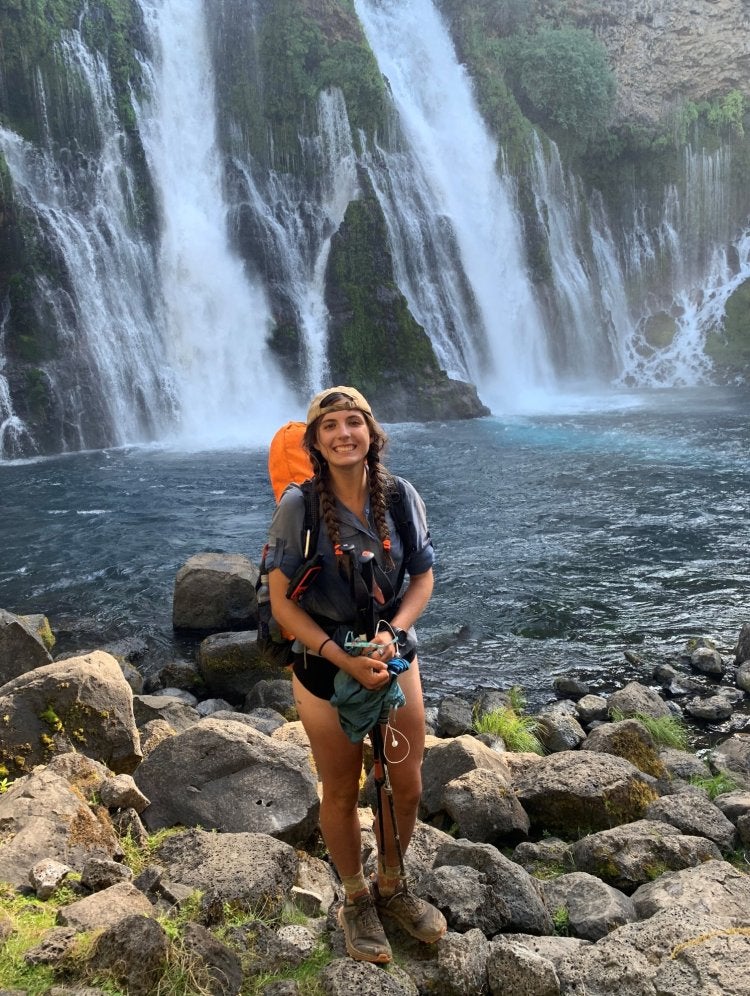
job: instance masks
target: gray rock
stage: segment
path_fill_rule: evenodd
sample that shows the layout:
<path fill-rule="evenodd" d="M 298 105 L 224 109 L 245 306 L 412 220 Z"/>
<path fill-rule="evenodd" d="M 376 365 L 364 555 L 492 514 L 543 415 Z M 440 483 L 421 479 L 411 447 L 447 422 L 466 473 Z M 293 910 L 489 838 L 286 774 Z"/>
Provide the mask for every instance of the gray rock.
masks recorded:
<path fill-rule="evenodd" d="M 736 733 L 731 736 L 715 747 L 709 757 L 709 762 L 714 772 L 727 774 L 739 784 L 739 787 L 750 789 L 750 733 Z"/>
<path fill-rule="evenodd" d="M 295 881 L 299 860 L 292 847 L 265 834 L 251 833 L 209 833 L 203 830 L 187 830 L 167 838 L 156 851 L 155 858 L 164 868 L 163 879 L 204 892 L 204 905 L 231 903 L 240 909 L 251 911 L 262 909 L 269 918 L 279 913 Z"/>
<path fill-rule="evenodd" d="M 124 985 L 129 996 L 146 996 L 154 990 L 165 970 L 170 949 L 170 942 L 164 929 L 151 916 L 135 913 L 112 923 L 103 923 L 105 930 L 97 940 L 91 962 L 92 968 L 96 971 L 111 972 Z"/>
<path fill-rule="evenodd" d="M 686 868 L 711 859 L 720 859 L 721 855 L 716 845 L 704 838 L 683 835 L 675 827 L 658 821 L 639 820 L 630 824 L 591 834 L 572 844 L 571 852 L 576 868 L 598 877 L 626 893 L 668 871 Z"/>
<path fill-rule="evenodd" d="M 208 929 L 199 924 L 190 922 L 186 925 L 182 933 L 184 950 L 200 975 L 205 975 L 210 992 L 215 996 L 236 996 L 240 991 L 243 981 L 243 973 L 241 961 L 237 953 L 217 939 Z"/>
<path fill-rule="evenodd" d="M 133 873 L 129 866 L 112 860 L 99 858 L 89 858 L 83 868 L 81 879 L 82 884 L 93 892 L 98 892 L 118 883 L 132 881 Z"/>
<path fill-rule="evenodd" d="M 497 938 L 491 941 L 487 963 L 489 990 L 491 996 L 560 996 L 560 984 L 552 962 L 522 945 L 506 938 Z"/>
<path fill-rule="evenodd" d="M 420 895 L 444 913 L 450 930 L 462 933 L 478 928 L 484 936 L 491 937 L 499 933 L 509 924 L 511 913 L 502 896 L 498 897 L 482 872 L 474 868 L 463 865 L 437 867 L 422 875 L 419 883 Z"/>
<path fill-rule="evenodd" d="M 586 726 L 595 721 L 605 721 L 607 718 L 607 699 L 601 696 L 589 694 L 580 698 L 577 703 L 577 711 L 579 720 L 582 725 Z"/>
<path fill-rule="evenodd" d="M 714 799 L 714 803 L 731 822 L 735 823 L 741 817 L 750 812 L 750 790 L 737 790 L 725 793 L 718 796 Z"/>
<path fill-rule="evenodd" d="M 13 678 L 51 662 L 52 658 L 40 636 L 25 619 L 0 608 L 0 686 L 4 685 Z"/>
<path fill-rule="evenodd" d="M 0 850 L 0 880 L 19 888 L 28 886 L 30 870 L 42 859 L 52 859 L 79 871 L 90 856 L 112 857 L 120 852 L 120 845 L 112 829 L 99 821 L 83 799 L 79 790 L 60 775 L 44 767 L 39 767 L 30 775 L 16 779 L 5 793 L 0 794 L 0 825 L 3 829 L 4 842 Z"/>
<path fill-rule="evenodd" d="M 727 851 L 733 849 L 735 842 L 735 827 L 720 810 L 707 798 L 697 793 L 665 796 L 650 803 L 645 812 L 645 819 L 664 822 L 676 827 L 684 834 L 703 837 L 712 841 L 722 850 Z"/>
<path fill-rule="evenodd" d="M 196 710 L 201 718 L 206 718 L 209 716 L 215 716 L 219 713 L 223 714 L 218 718 L 229 718 L 225 713 L 235 713 L 232 704 L 221 698 L 210 698 L 202 701 L 195 706 Z"/>
<path fill-rule="evenodd" d="M 116 772 L 132 772 L 142 758 L 139 739 L 133 716 L 133 695 L 116 660 L 104 652 L 96 651 L 88 655 L 70 658 L 41 666 L 6 683 L 0 690 L 0 713 L 3 717 L 3 738 L 4 762 L 12 776 L 23 774 L 34 765 L 46 763 L 52 755 L 75 751 L 100 761 Z"/>
<path fill-rule="evenodd" d="M 176 576 L 173 603 L 173 626 L 178 630 L 216 631 L 251 628 L 257 621 L 257 603 L 255 588 L 258 572 L 252 561 L 242 555 L 205 552 L 191 557 L 179 570 Z"/>
<path fill-rule="evenodd" d="M 165 721 L 173 732 L 182 732 L 199 722 L 200 716 L 196 709 L 172 696 L 154 695 L 134 695 L 133 700 L 133 707 L 136 724 L 140 730 L 145 731 L 146 724 L 159 720 Z"/>
<path fill-rule="evenodd" d="M 736 826 L 739 839 L 744 848 L 750 846 L 750 814 L 746 814 L 738 818 Z"/>
<path fill-rule="evenodd" d="M 732 704 L 724 695 L 714 695 L 703 698 L 693 698 L 685 704 L 685 711 L 694 718 L 710 722 L 718 722 L 731 716 L 734 708 Z"/>
<path fill-rule="evenodd" d="M 511 855 L 512 860 L 519 864 L 530 874 L 552 870 L 559 874 L 566 870 L 572 870 L 572 859 L 570 855 L 570 846 L 567 842 L 555 837 L 546 837 L 537 842 L 525 841 L 518 844 Z"/>
<path fill-rule="evenodd" d="M 722 676 L 724 672 L 724 665 L 721 656 L 715 648 L 704 646 L 695 648 L 690 655 L 690 665 L 697 671 L 704 674 L 715 676 Z"/>
<path fill-rule="evenodd" d="M 137 848 L 144 848 L 148 842 L 148 834 L 138 814 L 135 809 L 129 808 L 118 811 L 111 816 L 112 824 L 116 834 L 121 839 L 128 837 Z"/>
<path fill-rule="evenodd" d="M 492 750 L 473 737 L 466 735 L 432 746 L 424 758 L 422 769 L 423 788 L 420 803 L 420 818 L 425 819 L 440 812 L 443 801 L 443 788 L 447 783 L 469 771 L 482 768 L 496 773 L 510 785 L 510 774 L 503 755 Z"/>
<path fill-rule="evenodd" d="M 556 693 L 561 697 L 568 698 L 577 701 L 586 696 L 590 693 L 589 685 L 584 681 L 571 674 L 556 676 L 553 681 L 553 687 Z"/>
<path fill-rule="evenodd" d="M 738 667 L 735 676 L 735 680 L 737 687 L 746 693 L 750 694 L 750 661 L 746 661 Z"/>
<path fill-rule="evenodd" d="M 473 841 L 496 844 L 527 835 L 529 830 L 529 820 L 513 791 L 507 775 L 485 769 L 478 769 L 464 773 L 444 786 L 442 798 L 442 808 L 457 826 L 459 835 Z"/>
<path fill-rule="evenodd" d="M 201 643 L 199 649 L 199 667 L 204 684 L 212 696 L 224 698 L 233 704 L 240 705 L 258 682 L 274 677 L 279 673 L 279 669 L 257 640 L 257 633 L 254 629 L 234 632 L 221 632 L 206 637 Z"/>
<path fill-rule="evenodd" d="M 669 708 L 655 691 L 637 682 L 630 682 L 621 689 L 608 696 L 608 709 L 610 714 L 617 711 L 625 717 L 630 717 L 640 714 L 651 716 L 657 718 L 670 715 Z"/>
<path fill-rule="evenodd" d="M 75 943 L 77 932 L 73 927 L 55 927 L 46 931 L 39 943 L 24 953 L 24 962 L 31 965 L 59 965 L 72 949 Z"/>
<path fill-rule="evenodd" d="M 642 885 L 633 894 L 632 899 L 639 919 L 650 918 L 660 911 L 679 906 L 710 917 L 730 919 L 736 927 L 750 927 L 750 876 L 742 873 L 727 862 L 719 860 L 710 860 L 693 867 L 665 874 L 654 881 Z"/>
<path fill-rule="evenodd" d="M 545 749 L 550 752 L 556 752 L 576 749 L 586 738 L 586 733 L 574 717 L 554 710 L 547 710 L 536 717 L 538 725 L 537 734 Z"/>
<path fill-rule="evenodd" d="M 286 720 L 280 713 L 273 709 L 265 707 L 257 707 L 244 713 L 245 721 L 249 722 L 257 729 L 269 736 L 277 729 L 285 725 Z"/>
<path fill-rule="evenodd" d="M 750 661 L 750 623 L 744 623 L 741 628 L 737 644 L 735 650 L 734 664 L 740 666 L 744 663 Z"/>
<path fill-rule="evenodd" d="M 153 801 L 141 816 L 150 830 L 177 825 L 196 826 L 228 832 L 251 831 L 266 833 L 294 844 L 305 843 L 316 826 L 319 807 L 317 784 L 304 751 L 297 747 L 274 740 L 240 723 L 209 719 L 157 745 L 136 772 L 136 784 Z"/>
<path fill-rule="evenodd" d="M 418 996 L 416 987 L 402 972 L 385 971 L 376 965 L 364 962 L 357 962 L 350 958 L 338 958 L 326 965 L 319 976 L 319 983 L 325 996 L 352 996 L 355 992 L 359 996 Z"/>
<path fill-rule="evenodd" d="M 448 933 L 438 944 L 438 977 L 441 981 L 439 991 L 442 996 L 465 996 L 470 993 L 474 996 L 481 996 L 488 992 L 487 963 L 490 949 L 489 943 L 479 929 L 472 929 L 464 934 Z"/>
<path fill-rule="evenodd" d="M 173 687 L 186 690 L 195 693 L 202 683 L 197 665 L 191 661 L 177 660 L 168 663 L 161 668 L 153 678 L 147 681 L 145 690 L 152 692 L 159 688 Z"/>
<path fill-rule="evenodd" d="M 170 697 L 176 699 L 193 708 L 198 707 L 198 698 L 193 694 L 187 690 L 176 687 L 165 687 L 156 689 L 152 694 L 158 697 Z"/>
<path fill-rule="evenodd" d="M 507 858 L 491 845 L 459 840 L 449 840 L 440 847 L 436 855 L 434 864 L 436 870 L 445 865 L 453 867 L 460 866 L 474 869 L 483 875 L 486 887 L 494 897 L 500 915 L 505 921 L 502 929 L 510 929 L 535 934 L 552 933 L 552 924 L 543 902 L 539 884 L 518 865 Z"/>
<path fill-rule="evenodd" d="M 621 757 L 629 761 L 643 772 L 657 778 L 664 774 L 664 769 L 658 754 L 654 738 L 645 726 L 637 720 L 631 718 L 598 726 L 591 732 L 581 746 L 582 750 L 605 753 Z"/>
<path fill-rule="evenodd" d="M 473 711 L 471 703 L 458 696 L 448 694 L 440 703 L 438 712 L 437 735 L 444 738 L 458 737 L 471 731 L 473 724 Z"/>
<path fill-rule="evenodd" d="M 68 865 L 51 858 L 44 858 L 34 864 L 29 873 L 28 879 L 38 899 L 43 901 L 49 898 L 73 869 Z"/>
<path fill-rule="evenodd" d="M 139 813 L 143 811 L 149 804 L 149 800 L 138 788 L 132 776 L 127 774 L 122 774 L 114 777 L 105 779 L 100 785 L 99 794 L 102 804 L 111 809 L 132 809 Z"/>
<path fill-rule="evenodd" d="M 247 711 L 261 707 L 273 709 L 280 713 L 288 720 L 297 720 L 297 715 L 291 681 L 287 676 L 273 679 L 263 679 L 253 686 L 245 700 L 243 708 Z"/>
<path fill-rule="evenodd" d="M 668 774 L 673 778 L 689 781 L 693 778 L 708 778 L 711 774 L 709 767 L 703 760 L 694 754 L 674 748 L 661 747 L 659 751 L 659 757 Z"/>
<path fill-rule="evenodd" d="M 656 795 L 649 778 L 628 761 L 616 756 L 585 751 L 559 752 L 543 758 L 515 776 L 515 786 L 518 797 L 533 825 L 541 826 L 549 832 L 573 837 L 582 827 L 594 830 L 638 819 Z"/>
<path fill-rule="evenodd" d="M 595 876 L 582 872 L 575 872 L 542 882 L 542 887 L 545 903 L 553 918 L 557 909 L 567 910 L 569 929 L 573 936 L 592 941 L 597 941 L 618 927 L 637 919 L 636 911 L 632 900 L 620 891 L 608 885 Z"/>
<path fill-rule="evenodd" d="M 89 931 L 112 926 L 124 919 L 136 915 L 147 917 L 157 915 L 147 897 L 130 882 L 122 882 L 76 901 L 59 909 L 57 917 L 57 923 L 64 926 L 72 926 L 78 931 Z"/>
<path fill-rule="evenodd" d="M 660 965 L 655 982 L 658 993 L 667 996 L 680 996 L 684 993 L 705 996 L 747 996 L 750 976 L 750 936 L 718 932 L 696 944 L 687 943 L 677 949 L 674 957 L 665 961 Z"/>

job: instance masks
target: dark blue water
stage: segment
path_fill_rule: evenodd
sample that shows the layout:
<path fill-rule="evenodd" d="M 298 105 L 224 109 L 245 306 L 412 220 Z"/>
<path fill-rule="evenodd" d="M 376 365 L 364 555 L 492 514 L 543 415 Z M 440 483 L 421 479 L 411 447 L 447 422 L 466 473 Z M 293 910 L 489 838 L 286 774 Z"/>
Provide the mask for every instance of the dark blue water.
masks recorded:
<path fill-rule="evenodd" d="M 512 419 L 491 418 L 465 423 L 391 426 L 390 467 L 413 481 L 427 502 L 438 558 L 435 595 L 420 628 L 427 697 L 479 684 L 523 685 L 533 702 L 548 698 L 553 675 L 573 669 L 604 684 L 619 676 L 648 678 L 653 662 L 678 654 L 691 636 L 711 636 L 729 657 L 742 623 L 750 620 L 750 575 L 748 571 L 748 497 L 750 493 L 750 395 L 744 391 L 688 390 L 571 401 L 564 412 Z M 40 462 L 0 466 L 0 606 L 16 612 L 45 612 L 59 635 L 61 652 L 135 635 L 146 643 L 145 672 L 172 657 L 193 654 L 194 645 L 174 642 L 171 631 L 171 600 L 175 573 L 188 557 L 202 550 L 241 552 L 256 560 L 273 505 L 261 450 L 185 454 L 155 449 L 130 449 L 73 455 Z M 641 656 L 643 666 L 626 662 L 625 651 Z"/>

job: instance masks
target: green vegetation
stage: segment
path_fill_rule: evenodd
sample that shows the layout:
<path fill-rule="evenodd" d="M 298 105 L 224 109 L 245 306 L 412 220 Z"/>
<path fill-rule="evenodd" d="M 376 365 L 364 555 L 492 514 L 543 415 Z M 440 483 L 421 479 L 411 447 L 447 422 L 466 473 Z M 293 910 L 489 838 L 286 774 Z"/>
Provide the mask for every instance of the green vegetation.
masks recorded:
<path fill-rule="evenodd" d="M 570 929 L 570 917 L 569 910 L 564 906 L 560 906 L 555 909 L 551 915 L 552 922 L 555 936 L 569 937 Z"/>
<path fill-rule="evenodd" d="M 521 690 L 515 685 L 509 694 L 510 705 L 491 710 L 485 713 L 475 715 L 473 724 L 475 732 L 502 738 L 508 751 L 544 754 L 544 748 L 537 735 L 538 724 L 534 717 L 521 715 L 525 702 Z"/>
<path fill-rule="evenodd" d="M 694 776 L 690 778 L 690 784 L 701 788 L 707 792 L 711 800 L 715 799 L 717 796 L 737 790 L 741 786 L 738 782 L 730 776 L 724 773 L 720 773 L 710 776 Z"/>
<path fill-rule="evenodd" d="M 617 708 L 611 711 L 611 719 L 616 722 L 629 718 L 637 720 L 649 731 L 656 744 L 681 750 L 688 750 L 690 746 L 689 730 L 683 720 L 675 716 L 653 717 L 643 713 L 638 713 L 627 715 Z"/>

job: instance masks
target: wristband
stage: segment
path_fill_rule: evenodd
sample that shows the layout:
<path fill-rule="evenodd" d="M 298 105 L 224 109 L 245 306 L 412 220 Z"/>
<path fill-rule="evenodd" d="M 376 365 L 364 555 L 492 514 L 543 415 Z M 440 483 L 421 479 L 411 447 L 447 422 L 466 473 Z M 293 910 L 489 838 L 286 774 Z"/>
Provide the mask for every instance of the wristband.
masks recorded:
<path fill-rule="evenodd" d="M 331 637 L 327 637 L 321 644 L 318 651 L 318 656 L 322 656 L 322 651 L 328 642 L 332 642 L 332 638 Z"/>

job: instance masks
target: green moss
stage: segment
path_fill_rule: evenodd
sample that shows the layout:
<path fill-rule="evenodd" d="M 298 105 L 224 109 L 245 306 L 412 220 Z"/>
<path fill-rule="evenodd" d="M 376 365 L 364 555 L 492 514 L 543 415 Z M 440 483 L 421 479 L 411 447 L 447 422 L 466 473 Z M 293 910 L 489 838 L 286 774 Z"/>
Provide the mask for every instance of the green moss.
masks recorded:
<path fill-rule="evenodd" d="M 724 381 L 731 380 L 739 376 L 750 381 L 750 280 L 746 280 L 736 288 L 727 301 L 724 323 L 722 328 L 714 330 L 706 337 L 706 352 Z"/>

